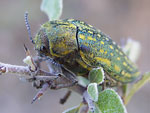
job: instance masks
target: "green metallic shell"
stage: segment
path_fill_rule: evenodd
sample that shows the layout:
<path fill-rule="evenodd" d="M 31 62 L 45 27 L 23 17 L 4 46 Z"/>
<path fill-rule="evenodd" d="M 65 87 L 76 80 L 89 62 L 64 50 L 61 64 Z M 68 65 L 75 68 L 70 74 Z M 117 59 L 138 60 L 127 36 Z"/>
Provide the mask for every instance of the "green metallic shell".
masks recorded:
<path fill-rule="evenodd" d="M 42 26 L 41 30 L 45 32 L 46 35 L 49 42 L 49 52 L 45 53 L 44 54 L 53 58 L 61 64 L 62 64 L 70 70 L 78 75 L 82 75 L 86 74 L 93 68 L 99 67 L 103 67 L 104 71 L 112 78 L 119 82 L 126 83 L 131 82 L 136 79 L 139 75 L 140 74 L 137 68 L 129 59 L 123 52 L 119 46 L 108 36 L 103 33 L 99 30 L 95 29 L 93 26 L 89 25 L 84 22 L 72 19 L 69 19 L 65 20 L 61 20 L 51 21 L 44 24 Z M 41 43 L 43 36 L 36 35 L 35 42 L 37 43 L 35 48 L 41 52 L 40 48 L 43 43 Z M 40 41 L 41 44 L 39 44 Z"/>

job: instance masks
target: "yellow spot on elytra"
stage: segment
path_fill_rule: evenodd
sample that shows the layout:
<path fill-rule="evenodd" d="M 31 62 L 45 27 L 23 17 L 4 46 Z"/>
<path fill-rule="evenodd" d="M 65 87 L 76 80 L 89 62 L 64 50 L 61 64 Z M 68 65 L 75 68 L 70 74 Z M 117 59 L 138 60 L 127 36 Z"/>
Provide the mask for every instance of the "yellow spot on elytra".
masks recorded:
<path fill-rule="evenodd" d="M 109 41 L 109 38 L 106 37 L 105 39 L 108 41 Z"/>
<path fill-rule="evenodd" d="M 117 60 L 120 60 L 120 57 L 117 57 Z"/>
<path fill-rule="evenodd" d="M 60 54 L 65 55 L 69 53 L 71 52 L 69 51 L 64 51 Z"/>
<path fill-rule="evenodd" d="M 67 21 L 74 21 L 74 19 L 70 19 Z"/>
<path fill-rule="evenodd" d="M 71 52 L 73 50 L 69 49 L 68 48 L 68 44 L 67 46 L 66 41 L 59 41 L 61 42 L 57 43 L 57 48 L 63 48 L 60 54 L 55 53 L 51 48 L 50 50 L 52 55 L 54 56 L 65 55 Z M 53 45 L 55 47 L 52 43 L 50 44 L 53 49 Z"/>
<path fill-rule="evenodd" d="M 118 72 L 120 72 L 120 67 L 116 65 L 115 64 L 114 69 Z"/>
<path fill-rule="evenodd" d="M 101 37 L 101 35 L 99 34 L 96 35 L 99 37 Z"/>
<path fill-rule="evenodd" d="M 90 45 L 88 43 L 84 43 L 84 45 L 88 47 Z"/>
<path fill-rule="evenodd" d="M 113 56 L 113 53 L 110 53 L 111 56 Z"/>
<path fill-rule="evenodd" d="M 87 68 L 87 66 L 83 61 L 79 60 L 77 60 L 78 63 L 85 68 Z"/>
<path fill-rule="evenodd" d="M 96 39 L 91 37 L 92 36 L 88 36 L 87 39 L 89 40 L 96 41 Z"/>
<path fill-rule="evenodd" d="M 111 66 L 111 64 L 110 60 L 103 58 L 99 57 L 95 57 L 95 59 L 107 65 L 107 66 Z"/>
<path fill-rule="evenodd" d="M 80 21 L 80 24 L 84 24 L 84 22 L 82 21 Z"/>
<path fill-rule="evenodd" d="M 81 34 L 80 33 L 79 37 L 84 40 L 85 40 L 85 35 Z"/>
<path fill-rule="evenodd" d="M 90 61 L 86 58 L 85 54 L 80 50 L 80 55 L 82 59 L 85 64 L 91 66 L 91 65 Z"/>
<path fill-rule="evenodd" d="M 102 42 L 101 40 L 101 44 L 104 44 L 103 40 Z"/>
<path fill-rule="evenodd" d="M 118 49 L 116 49 L 116 52 L 118 52 Z"/>
<path fill-rule="evenodd" d="M 122 63 L 124 64 L 122 65 L 127 66 L 127 63 L 125 62 Z"/>
<path fill-rule="evenodd" d="M 123 71 L 120 73 L 123 75 L 126 73 Z"/>
<path fill-rule="evenodd" d="M 99 52 L 104 53 L 104 50 L 102 49 L 99 50 L 101 51 Z"/>
<path fill-rule="evenodd" d="M 105 51 L 104 54 L 107 54 L 107 51 Z"/>
<path fill-rule="evenodd" d="M 91 25 L 89 25 L 89 27 L 94 27 Z"/>
<path fill-rule="evenodd" d="M 131 77 L 131 74 L 127 73 L 123 76 L 130 77 Z"/>
<path fill-rule="evenodd" d="M 110 49 L 113 49 L 113 47 L 114 46 L 110 45 Z"/>
<path fill-rule="evenodd" d="M 93 32 L 92 31 L 88 31 L 88 33 L 93 34 Z"/>
<path fill-rule="evenodd" d="M 84 54 L 81 50 L 80 53 L 81 57 L 85 55 Z"/>
<path fill-rule="evenodd" d="M 94 54 L 91 54 L 90 57 L 93 58 Z"/>

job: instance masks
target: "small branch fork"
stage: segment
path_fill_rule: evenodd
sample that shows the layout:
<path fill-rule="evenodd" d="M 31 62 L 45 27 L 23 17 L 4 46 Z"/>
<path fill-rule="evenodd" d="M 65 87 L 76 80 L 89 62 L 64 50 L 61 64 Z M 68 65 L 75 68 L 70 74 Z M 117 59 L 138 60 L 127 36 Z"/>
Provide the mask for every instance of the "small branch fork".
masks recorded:
<path fill-rule="evenodd" d="M 41 88 L 32 100 L 31 104 L 33 103 L 43 95 L 47 90 L 47 89 L 51 89 L 56 90 L 61 88 L 65 88 L 64 84 L 70 84 L 72 81 L 69 80 L 65 77 L 64 76 L 56 77 L 57 76 L 53 74 L 42 70 L 40 69 L 37 71 L 35 77 L 32 72 L 30 66 L 20 66 L 16 65 L 6 64 L 0 62 L 0 74 L 1 76 L 7 74 L 16 75 L 20 75 L 18 76 L 26 78 L 28 82 L 36 83 L 33 86 L 36 88 Z M 89 108 L 92 111 L 94 108 L 94 104 L 91 100 L 87 93 L 86 88 L 78 84 L 75 85 L 71 87 L 67 87 L 69 90 L 66 94 L 60 101 L 61 104 L 64 104 L 67 100 L 71 94 L 71 90 L 75 91 L 76 92 L 82 96 L 83 96 L 83 102 L 81 102 L 81 106 L 85 105 L 82 110 L 83 113 L 87 113 Z M 36 81 L 40 81 L 40 83 L 41 84 L 37 85 Z M 93 107 L 88 107 L 91 106 Z"/>
<path fill-rule="evenodd" d="M 90 109 L 90 111 L 93 111 L 95 106 L 93 102 L 88 95 L 86 88 L 78 84 L 72 84 L 73 81 L 69 80 L 68 78 L 70 75 L 71 74 L 67 71 L 63 70 L 65 76 L 59 74 L 53 73 L 49 65 L 49 72 L 45 71 L 40 68 L 40 63 L 45 60 L 41 59 L 43 58 L 37 56 L 33 58 L 30 53 L 30 52 L 24 44 L 24 46 L 26 54 L 26 58 L 22 61 L 28 65 L 29 66 L 21 66 L 8 64 L 2 63 L 0 61 L 0 74 L 1 76 L 7 74 L 19 75 L 21 78 L 25 78 L 27 82 L 31 82 L 36 89 L 40 88 L 39 90 L 33 99 L 31 103 L 33 103 L 38 99 L 49 89 L 57 90 L 58 89 L 64 88 L 68 88 L 69 90 L 66 94 L 60 101 L 61 104 L 64 104 L 71 94 L 71 90 L 72 90 L 83 96 L 83 100 L 81 103 L 81 105 L 86 105 L 85 108 L 86 109 L 82 109 L 84 113 L 87 113 L 88 109 Z M 50 63 L 49 61 L 48 64 Z"/>
<path fill-rule="evenodd" d="M 51 73 L 40 69 L 40 64 L 38 63 L 42 61 L 39 57 L 35 57 L 34 60 L 30 54 L 29 50 L 27 49 L 25 45 L 24 45 L 27 57 L 23 60 L 28 66 L 21 66 L 8 64 L 2 63 L 0 61 L 0 75 L 8 74 L 12 74 L 19 75 L 21 77 L 25 77 L 28 82 L 32 82 L 34 84 L 33 86 L 37 88 L 41 88 L 35 97 L 33 98 L 32 103 L 36 100 L 39 99 L 48 88 L 55 90 L 66 87 L 82 95 L 83 95 L 83 92 L 87 89 L 83 87 L 77 84 L 77 85 L 70 87 L 67 86 L 67 84 L 71 84 L 72 81 L 69 81 L 66 77 L 62 76 L 57 76 Z M 38 86 L 37 84 L 37 81 L 40 82 Z M 66 86 L 64 85 L 65 83 L 66 85 Z"/>
<path fill-rule="evenodd" d="M 69 88 L 69 90 L 73 90 L 78 93 L 82 95 L 83 95 L 84 91 L 86 91 L 86 88 L 81 86 L 81 85 L 76 84 L 76 85 L 69 87 L 69 83 L 70 84 L 73 82 L 69 80 L 68 81 L 67 77 L 61 76 L 59 73 L 58 75 L 51 73 L 51 71 L 49 68 L 50 72 L 47 72 L 41 69 L 40 68 L 40 62 L 45 61 L 42 58 L 37 56 L 33 58 L 30 53 L 30 52 L 24 44 L 25 54 L 26 52 L 26 58 L 22 61 L 28 65 L 29 66 L 21 66 L 8 64 L 2 63 L 0 61 L 0 75 L 8 74 L 12 74 L 19 75 L 21 77 L 25 78 L 28 82 L 32 82 L 34 87 L 36 88 L 40 88 L 40 89 L 36 95 L 33 99 L 31 103 L 32 103 L 41 97 L 49 88 L 55 90 L 62 88 Z M 63 104 L 66 101 L 70 94 L 69 93 L 67 97 L 64 97 Z"/>
<path fill-rule="evenodd" d="M 19 75 L 21 77 L 25 77 L 30 82 L 35 82 L 32 80 L 36 80 L 43 81 L 43 86 L 44 88 L 45 90 L 41 89 L 40 92 L 39 90 L 40 94 L 38 94 L 38 98 L 43 95 L 43 92 L 45 92 L 47 88 L 49 88 L 55 90 L 59 89 L 60 88 L 56 86 L 61 86 L 61 84 L 68 83 L 68 84 L 72 82 L 70 81 L 66 78 L 62 76 L 56 79 L 54 78 L 57 76 L 43 70 L 39 70 L 36 74 L 36 76 L 32 76 L 32 73 L 30 68 L 28 67 L 30 66 L 21 66 L 8 64 L 2 63 L 0 61 L 0 72 L 1 76 L 5 74 L 12 74 Z M 74 87 L 69 87 L 69 89 L 73 90 L 78 93 L 82 95 L 85 90 L 85 88 L 77 84 L 78 85 L 72 86 Z M 36 96 L 33 100 L 35 101 L 37 97 Z M 40 87 L 41 88 L 42 88 L 42 86 Z M 35 87 L 38 88 L 39 88 L 39 87 Z"/>

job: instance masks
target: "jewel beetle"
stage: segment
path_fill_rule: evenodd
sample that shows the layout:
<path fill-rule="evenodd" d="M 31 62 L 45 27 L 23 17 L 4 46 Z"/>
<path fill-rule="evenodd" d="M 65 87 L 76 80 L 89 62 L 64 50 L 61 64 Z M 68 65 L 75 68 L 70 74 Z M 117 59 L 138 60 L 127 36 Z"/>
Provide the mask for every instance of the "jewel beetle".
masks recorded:
<path fill-rule="evenodd" d="M 104 71 L 109 75 L 109 77 L 119 82 L 124 83 L 129 83 L 135 80 L 140 74 L 137 68 L 122 50 L 119 45 L 118 45 L 108 36 L 99 30 L 88 24 L 82 21 L 72 19 L 60 20 L 49 21 L 43 24 L 40 28 L 34 39 L 32 39 L 30 31 L 30 27 L 28 23 L 27 16 L 26 17 L 26 24 L 29 34 L 30 38 L 32 42 L 35 46 L 35 50 L 37 50 L 40 56 L 45 56 L 49 57 L 59 64 L 63 65 L 66 69 L 78 76 L 78 75 L 83 76 L 88 74 L 91 69 L 99 67 L 103 67 Z"/>

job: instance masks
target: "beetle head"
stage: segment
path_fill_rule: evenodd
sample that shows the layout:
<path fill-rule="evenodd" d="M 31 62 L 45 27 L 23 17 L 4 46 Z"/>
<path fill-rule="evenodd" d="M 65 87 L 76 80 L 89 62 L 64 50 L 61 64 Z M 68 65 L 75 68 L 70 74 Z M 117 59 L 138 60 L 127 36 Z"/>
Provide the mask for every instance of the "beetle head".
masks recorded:
<path fill-rule="evenodd" d="M 73 25 L 68 23 L 66 24 L 60 24 L 60 22 L 62 23 L 63 21 L 56 20 L 58 21 L 54 21 L 46 22 L 46 23 L 42 25 L 39 31 L 35 37 L 34 40 L 35 44 L 35 48 L 38 52 L 41 55 L 46 56 L 50 56 L 52 58 L 59 57 L 63 57 L 72 52 L 74 52 L 75 49 L 78 49 L 76 38 L 76 26 Z"/>

